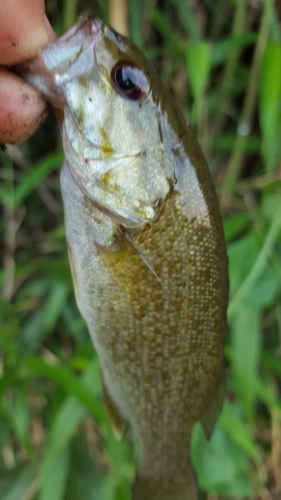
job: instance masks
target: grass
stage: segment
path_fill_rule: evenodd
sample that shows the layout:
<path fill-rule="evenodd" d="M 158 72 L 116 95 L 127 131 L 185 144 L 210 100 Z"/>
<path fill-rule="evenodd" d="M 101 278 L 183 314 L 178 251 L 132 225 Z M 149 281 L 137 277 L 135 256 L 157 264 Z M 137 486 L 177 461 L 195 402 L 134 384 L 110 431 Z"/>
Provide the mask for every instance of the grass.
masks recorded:
<path fill-rule="evenodd" d="M 281 39 L 280 8 L 271 0 L 207 0 L 200 2 L 130 0 L 128 4 L 130 36 L 155 64 L 180 106 L 190 119 L 213 172 L 223 216 L 229 256 L 230 287 L 229 324 L 226 347 L 227 383 L 224 407 L 210 442 L 206 442 L 199 425 L 193 431 L 192 456 L 201 487 L 211 500 L 227 498 L 274 499 L 281 490 L 281 208 Z M 0 496 L 2 500 L 76 500 L 83 499 L 129 500 L 134 471 L 135 453 L 130 432 L 122 442 L 115 440 L 103 406 L 98 361 L 74 300 L 64 237 L 63 217 L 58 178 L 63 155 L 54 117 L 50 116 L 33 138 L 19 146 L 8 146 L 6 153 L 1 152 L 0 189 L 3 218 L 0 226 L 3 267 L 1 271 L 0 338 Z M 57 33 L 62 33 L 86 6 L 86 2 L 49 1 L 46 10 Z M 107 21 L 110 15 L 107 4 L 101 0 L 93 6 L 93 11 Z"/>

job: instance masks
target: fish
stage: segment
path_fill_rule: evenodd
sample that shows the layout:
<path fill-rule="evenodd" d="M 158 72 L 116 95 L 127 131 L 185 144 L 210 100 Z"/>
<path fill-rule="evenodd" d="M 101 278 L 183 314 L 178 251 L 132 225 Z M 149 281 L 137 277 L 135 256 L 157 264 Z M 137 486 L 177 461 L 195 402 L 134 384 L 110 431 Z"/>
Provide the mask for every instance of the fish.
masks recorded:
<path fill-rule="evenodd" d="M 133 500 L 198 500 L 198 488 L 190 457 L 190 441 L 194 424 L 200 421 L 208 437 L 211 433 L 221 409 L 224 392 L 224 351 L 228 289 L 227 255 L 220 212 L 212 177 L 202 152 L 185 117 L 160 79 L 157 71 L 134 44 L 98 19 L 81 17 L 65 34 L 42 49 L 38 57 L 25 68 L 24 77 L 43 93 L 53 105 L 60 120 L 65 159 L 60 176 L 69 259 L 77 305 L 86 322 L 100 362 L 105 404 L 116 436 L 122 436 L 125 424 L 129 423 L 137 440 L 139 452 L 132 494 Z"/>

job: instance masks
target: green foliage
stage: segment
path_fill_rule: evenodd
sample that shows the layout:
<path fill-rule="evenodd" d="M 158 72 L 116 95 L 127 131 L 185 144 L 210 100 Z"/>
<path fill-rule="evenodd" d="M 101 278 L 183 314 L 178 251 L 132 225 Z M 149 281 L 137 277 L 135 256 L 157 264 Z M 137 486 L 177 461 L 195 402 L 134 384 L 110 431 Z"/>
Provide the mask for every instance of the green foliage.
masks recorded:
<path fill-rule="evenodd" d="M 281 376 L 281 182 L 281 58 L 280 15 L 272 0 L 250 2 L 215 0 L 201 2 L 129 0 L 128 4 L 130 35 L 157 67 L 179 104 L 191 121 L 214 175 L 223 215 L 229 258 L 230 286 L 229 327 L 226 344 L 227 375 L 225 404 L 211 439 L 207 442 L 200 424 L 196 424 L 192 438 L 192 458 L 202 490 L 219 494 L 218 498 L 267 498 L 267 489 L 274 494 L 281 485 L 281 403 L 280 398 Z M 130 429 L 124 440 L 116 441 L 103 405 L 98 360 L 74 300 L 65 244 L 62 207 L 59 189 L 59 169 L 63 156 L 54 118 L 50 116 L 43 127 L 27 142 L 18 146 L 9 146 L 6 153 L 1 153 L 1 178 L 0 193 L 3 215 L 0 227 L 3 267 L 0 273 L 2 296 L 0 307 L 0 451 L 0 497 L 4 500 L 129 500 L 135 465 L 135 448 Z M 46 11 L 57 33 L 62 33 L 86 6 L 86 1 L 46 1 Z M 101 0 L 92 7 L 96 14 L 108 21 L 108 4 Z"/>
<path fill-rule="evenodd" d="M 259 104 L 260 116 L 260 122 L 262 133 L 262 152 L 267 170 L 271 170 L 277 167 L 280 156 L 280 143 L 279 139 L 281 120 L 280 98 L 281 90 L 281 43 L 269 40 L 265 49 L 261 71 L 260 94 Z"/>

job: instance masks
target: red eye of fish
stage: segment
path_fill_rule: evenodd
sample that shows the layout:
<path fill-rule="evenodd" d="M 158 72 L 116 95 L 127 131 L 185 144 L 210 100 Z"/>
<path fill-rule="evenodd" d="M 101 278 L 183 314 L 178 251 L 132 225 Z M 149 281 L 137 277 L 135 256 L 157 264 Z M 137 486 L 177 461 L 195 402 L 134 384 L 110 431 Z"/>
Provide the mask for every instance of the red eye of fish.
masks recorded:
<path fill-rule="evenodd" d="M 135 66 L 131 63 L 126 61 L 121 61 L 116 64 L 112 69 L 111 76 L 115 84 L 120 92 L 129 99 L 137 101 L 140 100 L 147 95 L 148 89 L 149 87 L 147 78 L 145 74 L 142 70 Z"/>

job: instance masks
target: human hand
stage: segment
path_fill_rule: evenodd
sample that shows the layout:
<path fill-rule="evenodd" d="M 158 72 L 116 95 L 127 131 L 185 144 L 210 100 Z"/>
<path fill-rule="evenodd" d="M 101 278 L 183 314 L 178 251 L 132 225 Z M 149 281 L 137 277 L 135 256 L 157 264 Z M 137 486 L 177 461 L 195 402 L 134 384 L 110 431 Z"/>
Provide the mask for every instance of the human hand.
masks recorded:
<path fill-rule="evenodd" d="M 9 66 L 23 62 L 36 56 L 40 48 L 55 39 L 55 35 L 44 13 L 44 0 L 0 0 L 0 143 L 19 143 L 31 136 L 47 116 L 47 105 L 39 91 L 35 89 L 21 78 L 9 71 Z"/>

